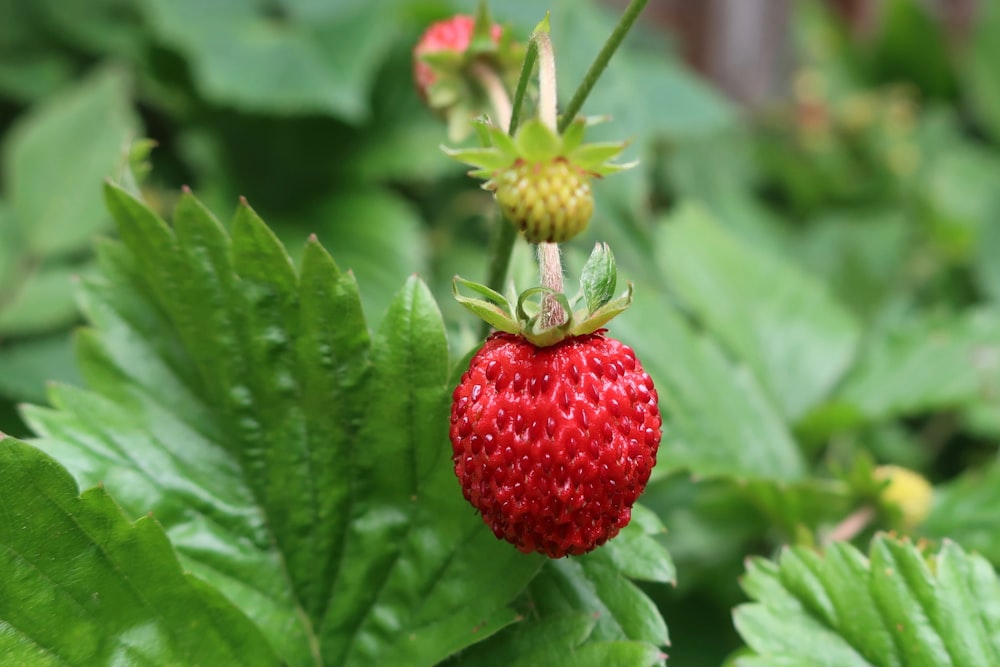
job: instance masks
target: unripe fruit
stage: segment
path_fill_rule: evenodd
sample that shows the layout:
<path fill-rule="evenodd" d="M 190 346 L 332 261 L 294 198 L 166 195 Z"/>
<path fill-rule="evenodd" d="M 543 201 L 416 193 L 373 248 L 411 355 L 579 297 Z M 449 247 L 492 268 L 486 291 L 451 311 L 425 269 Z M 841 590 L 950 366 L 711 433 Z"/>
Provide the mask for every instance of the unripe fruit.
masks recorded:
<path fill-rule="evenodd" d="M 661 435 L 661 420 L 656 389 L 629 347 L 599 332 L 567 339 L 549 347 L 538 348 L 518 335 L 495 332 L 474 357 L 453 395 L 450 433 L 455 471 L 467 500 L 478 509 L 497 537 L 508 540 L 524 553 L 536 551 L 553 558 L 586 553 L 615 536 L 630 520 L 632 506 L 645 487 L 653 467 Z"/>
<path fill-rule="evenodd" d="M 574 237 L 585 229 L 593 213 L 594 201 L 588 175 L 575 168 L 564 157 L 547 161 L 531 163 L 520 160 L 513 166 L 494 177 L 495 195 L 504 215 L 523 232 L 526 240 L 533 243 L 547 242 L 562 243 Z"/>
<path fill-rule="evenodd" d="M 909 528 L 915 527 L 923 522 L 929 514 L 932 506 L 933 498 L 933 486 L 921 475 L 909 469 L 893 465 L 882 465 L 875 469 L 873 476 L 877 481 L 883 482 L 888 480 L 888 484 L 881 490 L 880 500 L 899 509 L 905 526 Z"/>

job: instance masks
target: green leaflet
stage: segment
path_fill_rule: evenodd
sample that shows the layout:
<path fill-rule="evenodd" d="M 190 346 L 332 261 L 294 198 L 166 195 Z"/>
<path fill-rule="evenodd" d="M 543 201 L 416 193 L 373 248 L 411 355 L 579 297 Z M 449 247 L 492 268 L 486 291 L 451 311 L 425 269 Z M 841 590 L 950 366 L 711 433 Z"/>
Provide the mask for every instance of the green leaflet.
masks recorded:
<path fill-rule="evenodd" d="M 51 393 L 55 409 L 28 408 L 25 415 L 41 437 L 37 444 L 60 459 L 84 483 L 102 481 L 130 517 L 156 512 L 185 567 L 217 588 L 255 621 L 277 654 L 289 664 L 394 664 L 431 665 L 515 620 L 507 605 L 527 584 L 542 563 L 498 542 L 462 498 L 452 474 L 447 434 L 447 346 L 438 311 L 424 284 L 412 277 L 393 301 L 374 340 L 369 338 L 353 276 L 342 273 L 316 241 L 308 242 L 298 273 L 270 231 L 247 205 L 239 207 L 231 235 L 188 193 L 180 199 L 171 229 L 122 189 L 109 185 L 105 192 L 124 244 L 105 242 L 100 249 L 101 277 L 86 282 L 81 301 L 93 328 L 78 336 L 78 355 L 89 391 L 56 386 Z"/>
<path fill-rule="evenodd" d="M 809 408 L 826 398 L 851 363 L 860 337 L 860 326 L 849 313 L 826 293 L 822 285 L 791 265 L 738 243 L 698 208 L 689 207 L 682 210 L 664 227 L 658 240 L 663 269 L 671 285 L 708 328 L 730 351 L 753 369 L 784 414 L 792 420 L 802 417 Z"/>
<path fill-rule="evenodd" d="M 277 25 L 262 8 L 248 3 L 224 3 L 207 8 L 194 0 L 173 1 L 155 0 L 146 9 L 148 20 L 161 37 L 188 57 L 196 84 L 206 98 L 249 111 L 283 114 L 324 113 L 358 125 L 369 116 L 367 92 L 403 14 L 396 0 L 342 3 L 288 3 L 287 20 Z M 384 24 L 392 20 L 392 28 Z"/>
<path fill-rule="evenodd" d="M 981 557 L 965 553 L 957 544 L 946 540 L 936 553 L 922 553 L 911 543 L 884 534 L 874 538 L 867 558 L 850 545 L 838 542 L 820 553 L 804 548 L 785 549 L 777 563 L 755 558 L 750 564 L 742 586 L 754 601 L 735 610 L 736 627 L 760 660 L 735 658 L 734 665 L 797 664 L 841 666 L 964 666 L 997 664 L 1000 659 L 1000 584 L 992 567 Z"/>
<path fill-rule="evenodd" d="M 134 138 L 138 123 L 129 106 L 126 76 L 119 70 L 102 68 L 80 83 L 39 107 L 13 128 L 5 142 L 3 154 L 4 188 L 10 203 L 13 222 L 19 230 L 22 249 L 36 256 L 49 256 L 75 252 L 87 247 L 93 235 L 105 230 L 110 222 L 99 195 L 100 180 L 117 172 L 126 140 Z"/>
<path fill-rule="evenodd" d="M 105 490 L 98 486 L 79 495 L 76 485 L 64 468 L 35 448 L 9 438 L 0 440 L 0 561 L 0 652 L 6 664 L 32 665 L 99 664 L 216 664 L 273 665 L 279 660 L 257 627 L 211 586 L 183 571 L 159 523 L 150 516 L 131 524 Z"/>
<path fill-rule="evenodd" d="M 640 284 L 635 291 L 641 296 L 635 306 L 614 321 L 611 334 L 633 346 L 656 385 L 664 421 L 664 432 L 654 476 L 686 469 L 700 476 L 727 476 L 748 479 L 792 481 L 805 477 L 804 460 L 783 419 L 756 377 L 746 369 L 729 361 L 713 340 L 695 330 L 666 299 L 654 300 L 655 286 Z"/>

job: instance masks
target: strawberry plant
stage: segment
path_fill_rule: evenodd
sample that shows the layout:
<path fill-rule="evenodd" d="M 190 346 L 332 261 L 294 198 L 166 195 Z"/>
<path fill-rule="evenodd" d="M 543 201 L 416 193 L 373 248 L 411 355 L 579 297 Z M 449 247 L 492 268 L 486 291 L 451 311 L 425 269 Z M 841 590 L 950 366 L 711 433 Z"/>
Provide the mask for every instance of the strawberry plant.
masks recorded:
<path fill-rule="evenodd" d="M 975 14 L 966 45 L 950 41 L 922 2 L 887 0 L 862 40 L 820 2 L 796 3 L 790 25 L 796 60 L 786 99 L 756 110 L 735 107 L 666 51 L 656 4 L 633 0 L 617 12 L 598 0 L 479 4 L 417 0 L 205 4 L 197 0 L 96 0 L 84 10 L 45 0 L 1 8 L 0 132 L 0 665 L 722 665 L 990 666 L 999 663 L 1000 470 L 995 459 L 1000 430 L 999 222 L 995 49 L 1000 14 L 990 5 Z"/>

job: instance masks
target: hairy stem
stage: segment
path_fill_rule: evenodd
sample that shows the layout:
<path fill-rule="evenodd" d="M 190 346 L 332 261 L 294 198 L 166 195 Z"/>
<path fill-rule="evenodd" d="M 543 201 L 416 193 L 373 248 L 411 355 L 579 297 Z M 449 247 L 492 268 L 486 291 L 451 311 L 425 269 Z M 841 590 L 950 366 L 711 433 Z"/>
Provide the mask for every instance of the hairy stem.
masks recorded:
<path fill-rule="evenodd" d="M 870 506 L 865 506 L 860 508 L 842 520 L 830 533 L 826 535 L 823 541 L 824 546 L 837 542 L 851 540 L 868 527 L 877 515 L 875 509 Z"/>
<path fill-rule="evenodd" d="M 547 33 L 539 32 L 533 37 L 533 41 L 537 44 L 539 65 L 539 101 L 538 115 L 541 122 L 554 131 L 557 131 L 557 96 L 555 59 L 551 41 Z"/>
<path fill-rule="evenodd" d="M 553 131 L 557 131 L 557 87 L 555 57 L 548 33 L 540 32 L 533 36 L 533 40 L 538 46 L 539 74 L 539 103 L 538 113 L 540 121 Z M 559 294 L 563 291 L 563 281 L 560 250 L 556 243 L 539 243 L 537 250 L 541 280 L 541 285 Z M 549 293 L 542 297 L 542 324 L 545 328 L 559 325 L 566 321 L 568 315 L 556 299 Z"/>
<path fill-rule="evenodd" d="M 563 280 L 560 251 L 558 244 L 544 242 L 538 244 L 537 249 L 542 286 L 560 294 L 563 290 Z M 542 325 L 546 328 L 556 326 L 566 321 L 567 315 L 560 304 L 551 296 L 545 295 L 542 302 Z"/>
<path fill-rule="evenodd" d="M 487 94 L 494 112 L 496 125 L 502 128 L 506 128 L 510 126 L 513 107 L 507 91 L 497 72 L 487 64 L 477 61 L 472 66 L 472 73 Z"/>
<path fill-rule="evenodd" d="M 564 110 L 559 128 L 560 132 L 566 129 L 578 113 L 615 52 L 649 0 L 632 0 L 626 9 L 612 33 L 591 65 L 582 81 Z"/>

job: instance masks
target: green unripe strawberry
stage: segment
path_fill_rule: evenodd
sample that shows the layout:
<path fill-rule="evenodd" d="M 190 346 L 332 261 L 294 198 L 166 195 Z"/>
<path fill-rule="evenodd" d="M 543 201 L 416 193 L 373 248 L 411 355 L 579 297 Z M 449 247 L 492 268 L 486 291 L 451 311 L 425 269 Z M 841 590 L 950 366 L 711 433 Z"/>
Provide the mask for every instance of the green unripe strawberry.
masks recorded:
<path fill-rule="evenodd" d="M 521 230 L 528 241 L 533 243 L 548 242 L 560 243 L 569 240 L 585 229 L 593 213 L 594 201 L 588 175 L 574 168 L 567 159 L 559 157 L 553 160 L 532 163 L 520 162 L 492 178 L 496 199 L 506 218 Z"/>
<path fill-rule="evenodd" d="M 488 146 L 483 148 L 446 151 L 450 156 L 477 167 L 470 175 L 487 179 L 482 188 L 493 191 L 506 218 L 523 232 L 528 242 L 566 242 L 586 229 L 595 208 L 590 180 L 635 166 L 608 162 L 624 149 L 625 144 L 616 142 L 583 144 L 586 121 L 582 119 L 575 120 L 561 135 L 547 127 L 538 119 L 525 122 L 512 138 L 495 126 L 487 125 L 482 128 L 481 137 Z"/>

